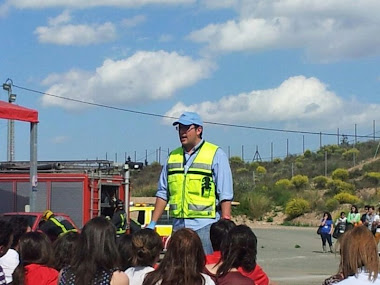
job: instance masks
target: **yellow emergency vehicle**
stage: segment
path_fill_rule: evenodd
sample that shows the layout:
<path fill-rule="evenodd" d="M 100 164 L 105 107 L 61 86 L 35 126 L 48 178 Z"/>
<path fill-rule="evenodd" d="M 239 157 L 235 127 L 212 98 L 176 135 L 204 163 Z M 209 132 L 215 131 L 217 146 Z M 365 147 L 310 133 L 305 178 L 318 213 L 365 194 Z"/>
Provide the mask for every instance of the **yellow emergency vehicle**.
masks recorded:
<path fill-rule="evenodd" d="M 130 207 L 130 215 L 131 219 L 137 222 L 142 227 L 140 228 L 144 228 L 151 222 L 152 214 L 154 209 L 154 205 L 147 204 L 141 203 L 140 204 L 136 203 L 136 204 Z M 155 230 L 162 238 L 166 249 L 166 243 L 168 239 L 172 233 L 172 229 L 173 219 L 169 215 L 169 206 L 166 206 L 165 210 L 160 218 L 157 222 L 155 228 Z"/>

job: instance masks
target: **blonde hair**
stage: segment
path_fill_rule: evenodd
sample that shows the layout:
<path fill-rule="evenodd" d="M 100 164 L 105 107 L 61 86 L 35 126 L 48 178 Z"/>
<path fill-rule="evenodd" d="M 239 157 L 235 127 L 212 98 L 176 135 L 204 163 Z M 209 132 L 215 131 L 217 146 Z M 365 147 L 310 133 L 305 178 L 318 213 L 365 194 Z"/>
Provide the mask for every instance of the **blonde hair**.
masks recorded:
<path fill-rule="evenodd" d="M 340 244 L 340 251 L 341 259 L 339 268 L 345 279 L 346 278 L 353 275 L 357 275 L 362 269 L 369 274 L 369 280 L 374 280 L 378 277 L 379 264 L 379 260 L 377 246 L 375 239 L 371 231 L 365 226 L 358 226 L 348 231 L 341 237 Z"/>

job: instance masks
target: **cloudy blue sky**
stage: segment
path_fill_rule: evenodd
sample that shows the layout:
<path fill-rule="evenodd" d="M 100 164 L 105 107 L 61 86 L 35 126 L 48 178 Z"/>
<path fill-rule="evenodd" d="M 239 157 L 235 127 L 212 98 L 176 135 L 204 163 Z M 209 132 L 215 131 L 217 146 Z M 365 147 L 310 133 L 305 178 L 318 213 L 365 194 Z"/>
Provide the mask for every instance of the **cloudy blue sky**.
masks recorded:
<path fill-rule="evenodd" d="M 380 136 L 380 1 L 375 0 L 94 0 L 4 0 L 0 5 L 1 58 L 0 81 L 5 82 L 9 77 L 14 82 L 13 92 L 17 94 L 16 104 L 39 110 L 38 143 L 38 156 L 40 160 L 83 159 L 106 158 L 121 161 L 129 154 L 133 160 L 164 160 L 168 152 L 180 144 L 171 122 L 185 110 L 198 111 L 206 122 L 204 133 L 206 139 L 219 145 L 230 155 L 242 156 L 247 161 L 251 161 L 257 147 L 263 159 L 273 156 L 283 157 L 289 149 L 289 153 L 300 153 L 304 149 L 317 150 L 320 143 L 320 135 L 274 131 L 270 129 L 335 134 L 354 134 L 356 128 L 358 135 L 373 135 L 375 125 L 376 136 Z M 16 122 L 16 160 L 29 160 L 29 124 Z M 6 160 L 7 121 L 0 120 L 0 160 Z M 322 135 L 322 144 L 337 143 L 336 136 Z M 0 100 L 7 101 L 7 92 L 0 90 Z M 96 106 L 60 98 L 68 98 L 96 104 Z"/>

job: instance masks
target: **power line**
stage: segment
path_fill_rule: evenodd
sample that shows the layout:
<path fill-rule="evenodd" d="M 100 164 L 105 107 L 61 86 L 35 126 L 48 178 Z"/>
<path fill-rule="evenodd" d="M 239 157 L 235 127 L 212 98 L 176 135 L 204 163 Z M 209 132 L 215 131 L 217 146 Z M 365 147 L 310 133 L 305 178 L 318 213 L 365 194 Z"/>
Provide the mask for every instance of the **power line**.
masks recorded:
<path fill-rule="evenodd" d="M 74 102 L 104 108 L 121 111 L 137 114 L 171 119 L 178 119 L 175 117 L 169 116 L 147 112 L 145 112 L 123 108 L 108 105 L 97 103 L 90 102 L 82 100 L 61 96 L 44 92 L 21 86 L 13 84 L 14 87 L 27 91 L 44 95 Z M 333 136 L 337 136 L 337 133 L 318 132 L 312 131 L 289 130 L 287 129 L 272 128 L 253 126 L 242 125 L 226 123 L 216 122 L 204 121 L 204 123 L 212 125 L 224 126 L 238 128 L 259 130 L 266 131 L 279 132 L 288 133 L 305 134 L 316 135 Z M 345 134 L 346 137 L 367 138 L 374 138 L 373 135 L 359 135 Z M 375 136 L 375 139 L 380 138 Z"/>

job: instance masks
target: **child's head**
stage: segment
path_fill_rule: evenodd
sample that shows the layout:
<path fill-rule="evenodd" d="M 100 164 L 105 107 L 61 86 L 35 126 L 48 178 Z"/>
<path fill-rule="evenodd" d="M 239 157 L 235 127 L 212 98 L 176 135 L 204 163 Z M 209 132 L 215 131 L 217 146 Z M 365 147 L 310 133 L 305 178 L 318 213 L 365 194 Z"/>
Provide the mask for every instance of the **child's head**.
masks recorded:
<path fill-rule="evenodd" d="M 159 260 L 159 255 L 163 248 L 162 240 L 160 236 L 153 230 L 146 228 L 138 231 L 132 235 L 133 264 L 135 266 L 152 266 Z"/>
<path fill-rule="evenodd" d="M 58 237 L 58 239 L 54 241 L 53 245 L 53 249 L 55 258 L 54 267 L 55 269 L 60 270 L 64 267 L 70 264 L 72 258 L 77 248 L 76 249 L 78 242 L 79 244 L 80 234 L 77 232 L 68 232 Z"/>
<path fill-rule="evenodd" d="M 370 280 L 376 280 L 378 275 L 379 261 L 377 248 L 377 244 L 373 235 L 365 226 L 358 226 L 346 232 L 342 237 L 340 241 L 340 255 L 341 259 L 340 264 L 340 271 L 346 279 L 349 276 L 357 274 L 363 270 L 364 270 L 369 274 Z"/>
<path fill-rule="evenodd" d="M 48 237 L 44 233 L 40 232 L 28 232 L 21 236 L 19 242 L 19 246 L 20 260 L 22 260 L 24 264 L 28 264 L 33 263 L 44 265 L 52 265 L 53 252 L 52 245 Z"/>
<path fill-rule="evenodd" d="M 242 267 L 245 271 L 249 272 L 253 270 L 256 266 L 257 244 L 257 239 L 254 233 L 248 226 L 244 225 L 238 225 L 229 231 L 225 239 L 223 240 L 221 248 L 221 252 L 223 263 L 218 270 L 218 274 L 224 275 L 232 268 Z"/>
<path fill-rule="evenodd" d="M 230 230 L 236 226 L 236 225 L 233 221 L 224 219 L 222 219 L 212 224 L 210 230 L 210 238 L 212 245 L 214 251 L 219 251 L 222 241 L 227 235 Z"/>
<path fill-rule="evenodd" d="M 345 212 L 341 212 L 340 215 L 341 218 L 344 218 L 345 216 Z"/>

